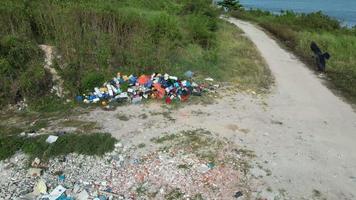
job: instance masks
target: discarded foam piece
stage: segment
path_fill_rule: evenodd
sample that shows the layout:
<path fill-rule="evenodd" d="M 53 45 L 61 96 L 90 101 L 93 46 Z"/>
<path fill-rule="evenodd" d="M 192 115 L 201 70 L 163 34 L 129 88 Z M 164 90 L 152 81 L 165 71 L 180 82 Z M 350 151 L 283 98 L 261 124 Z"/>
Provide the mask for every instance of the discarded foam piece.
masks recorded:
<path fill-rule="evenodd" d="M 140 103 L 142 101 L 142 97 L 140 96 L 136 96 L 138 97 L 134 97 L 132 100 L 132 103 L 135 104 Z"/>
<path fill-rule="evenodd" d="M 80 190 L 80 185 L 79 184 L 75 184 L 73 190 L 74 195 L 75 194 L 79 192 Z"/>
<path fill-rule="evenodd" d="M 38 196 L 32 193 L 27 193 L 29 194 L 26 194 L 20 197 L 19 200 L 32 200 L 36 199 L 36 196 Z"/>
<path fill-rule="evenodd" d="M 59 136 L 50 135 L 46 140 L 46 142 L 51 144 L 57 141 L 58 137 Z"/>
<path fill-rule="evenodd" d="M 41 162 L 39 158 L 37 156 L 31 164 L 32 167 L 38 167 L 39 166 Z"/>
<path fill-rule="evenodd" d="M 27 176 L 32 177 L 36 177 L 41 176 L 42 169 L 38 168 L 29 168 L 27 174 Z"/>
<path fill-rule="evenodd" d="M 41 199 L 56 200 L 60 199 L 63 194 L 64 194 L 66 190 L 67 189 L 62 186 L 63 185 L 58 185 L 51 193 L 47 195 L 43 195 L 41 198 Z"/>
<path fill-rule="evenodd" d="M 47 188 L 46 183 L 41 177 L 41 180 L 40 178 L 36 184 L 35 183 L 33 194 L 36 196 L 43 194 L 46 194 L 47 192 Z"/>
<path fill-rule="evenodd" d="M 75 196 L 76 198 L 74 199 L 81 200 L 88 200 L 89 199 L 89 195 L 87 191 L 84 189 L 80 192 L 80 193 Z"/>
<path fill-rule="evenodd" d="M 212 81 L 210 82 L 214 81 L 214 79 L 210 77 L 204 79 L 207 81 Z"/>
<path fill-rule="evenodd" d="M 201 164 L 201 165 L 197 167 L 197 171 L 201 173 L 205 173 L 209 171 L 210 170 L 209 166 L 205 165 L 206 164 Z"/>

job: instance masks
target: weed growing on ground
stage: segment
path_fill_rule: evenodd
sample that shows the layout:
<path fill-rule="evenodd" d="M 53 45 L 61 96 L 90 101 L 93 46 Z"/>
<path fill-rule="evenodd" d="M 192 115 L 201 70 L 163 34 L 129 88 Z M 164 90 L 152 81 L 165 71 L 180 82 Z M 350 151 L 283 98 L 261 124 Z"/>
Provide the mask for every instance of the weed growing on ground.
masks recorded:
<path fill-rule="evenodd" d="M 51 144 L 45 142 L 48 136 L 49 135 L 43 135 L 31 138 L 24 137 L 18 136 L 0 136 L 0 160 L 10 157 L 20 150 L 29 155 L 31 158 L 38 157 L 42 159 L 48 159 L 54 157 L 71 153 L 75 153 L 87 155 L 103 155 L 107 152 L 112 151 L 117 140 L 107 133 L 94 133 L 90 134 L 67 134 L 60 136 L 56 142 Z"/>
<path fill-rule="evenodd" d="M 153 142 L 160 145 L 160 151 L 165 152 L 174 152 L 177 148 L 187 150 L 185 151 L 195 155 L 199 158 L 212 165 L 227 164 L 231 165 L 235 169 L 247 174 L 250 168 L 249 160 L 255 156 L 253 152 L 245 149 L 240 149 L 232 148 L 232 144 L 226 141 L 215 138 L 210 132 L 203 129 L 184 131 L 180 133 L 176 134 L 166 134 L 160 137 L 151 138 L 151 142 Z M 185 169 L 190 166 L 183 166 L 179 165 L 178 168 Z M 224 151 L 224 156 L 221 157 L 221 152 Z M 238 155 L 240 159 L 236 159 Z"/>
<path fill-rule="evenodd" d="M 165 195 L 165 199 L 169 200 L 173 200 L 182 199 L 184 195 L 179 188 L 176 188 L 172 189 L 169 193 Z"/>
<path fill-rule="evenodd" d="M 130 117 L 124 114 L 120 113 L 119 112 L 116 116 L 116 118 L 122 121 L 129 121 L 130 119 Z"/>

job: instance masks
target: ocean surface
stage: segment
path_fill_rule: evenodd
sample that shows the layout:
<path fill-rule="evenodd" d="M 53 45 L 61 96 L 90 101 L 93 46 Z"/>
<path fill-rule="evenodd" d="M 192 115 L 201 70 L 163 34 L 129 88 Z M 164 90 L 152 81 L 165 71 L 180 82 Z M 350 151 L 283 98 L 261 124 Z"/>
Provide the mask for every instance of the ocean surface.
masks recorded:
<path fill-rule="evenodd" d="M 343 24 L 351 27 L 356 25 L 356 0 L 240 0 L 240 3 L 246 8 L 258 8 L 264 10 L 270 11 L 278 14 L 282 10 L 292 10 L 296 12 L 311 13 L 309 12 L 321 11 L 326 14 L 339 20 Z"/>

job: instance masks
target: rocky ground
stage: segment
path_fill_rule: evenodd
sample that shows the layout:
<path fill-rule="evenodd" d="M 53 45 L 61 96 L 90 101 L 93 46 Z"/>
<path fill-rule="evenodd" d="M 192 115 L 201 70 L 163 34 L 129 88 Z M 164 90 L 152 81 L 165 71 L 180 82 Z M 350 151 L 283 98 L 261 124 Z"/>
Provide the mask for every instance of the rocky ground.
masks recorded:
<path fill-rule="evenodd" d="M 31 164 L 26 156 L 20 153 L 0 163 L 1 174 L 0 187 L 0 199 L 32 199 L 41 198 L 45 199 L 45 195 L 39 193 L 44 192 L 50 192 L 60 185 L 66 188 L 66 195 L 75 199 L 92 199 L 96 198 L 103 199 L 214 199 L 218 197 L 222 199 L 249 198 L 254 195 L 251 189 L 251 177 L 249 173 L 249 162 L 254 156 L 253 152 L 244 149 L 224 139 L 219 139 L 211 132 L 201 129 L 186 131 L 175 134 L 163 134 L 162 136 L 153 138 L 148 142 L 144 144 L 125 146 L 120 142 L 115 145 L 115 150 L 102 157 L 87 156 L 72 154 L 47 161 L 35 159 Z M 150 146 L 150 150 L 146 150 L 146 144 Z"/>

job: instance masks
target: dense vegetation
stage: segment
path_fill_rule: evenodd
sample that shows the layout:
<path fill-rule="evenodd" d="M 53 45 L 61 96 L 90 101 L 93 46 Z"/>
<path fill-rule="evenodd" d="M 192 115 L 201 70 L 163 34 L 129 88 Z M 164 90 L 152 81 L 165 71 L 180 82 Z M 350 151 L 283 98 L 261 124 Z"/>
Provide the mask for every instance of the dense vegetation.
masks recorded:
<path fill-rule="evenodd" d="M 16 136 L 8 136 L 4 137 L 0 134 L 0 160 L 10 157 L 18 151 L 21 150 L 28 155 L 33 158 L 38 157 L 42 159 L 46 159 L 57 156 L 64 155 L 71 153 L 75 153 L 87 155 L 103 155 L 107 152 L 110 152 L 114 150 L 114 146 L 117 140 L 110 135 L 112 134 L 98 133 L 91 134 L 67 134 L 60 136 L 56 142 L 51 144 L 45 142 L 48 136 L 49 135 L 43 135 L 36 137 L 31 138 Z"/>
<path fill-rule="evenodd" d="M 307 14 L 299 14 L 288 11 L 284 12 L 280 15 L 275 15 L 264 11 L 256 10 L 245 11 L 242 10 L 232 13 L 233 16 L 244 19 L 255 21 L 278 38 L 288 47 L 304 60 L 310 64 L 310 66 L 315 66 L 314 60 L 310 48 L 311 41 L 315 41 L 322 49 L 329 52 L 332 56 L 327 65 L 327 74 L 331 81 L 330 80 L 331 85 L 341 91 L 345 97 L 355 103 L 356 101 L 356 46 L 356 28 L 348 28 L 342 27 L 338 21 L 319 12 Z"/>
<path fill-rule="evenodd" d="M 49 82 L 50 78 L 43 68 L 43 56 L 37 45 L 43 43 L 52 45 L 58 48 L 61 58 L 57 63 L 57 67 L 65 81 L 67 89 L 74 94 L 100 83 L 105 79 L 110 77 L 119 70 L 132 73 L 159 71 L 180 72 L 182 67 L 187 69 L 190 67 L 185 58 L 190 49 L 199 48 L 206 50 L 213 48 L 216 44 L 217 17 L 219 13 L 206 0 L 190 1 L 176 1 L 158 0 L 153 2 L 138 0 L 104 0 L 62 1 L 50 0 L 46 1 L 38 0 L 33 1 L 11 0 L 0 1 L 0 35 L 1 39 L 0 70 L 1 82 L 0 90 L 1 104 L 16 100 L 15 95 L 36 98 L 48 94 Z"/>
<path fill-rule="evenodd" d="M 15 0 L 2 0 L 0 4 L 0 37 L 1 41 L 0 62 L 0 105 L 15 102 L 24 97 L 32 103 L 40 104 L 47 104 L 53 100 L 50 94 L 51 84 L 51 77 L 43 68 L 43 54 L 36 45 L 41 44 L 48 44 L 56 47 L 58 55 L 54 65 L 63 79 L 66 89 L 71 97 L 86 91 L 110 78 L 119 71 L 126 73 L 152 73 L 156 71 L 174 74 L 181 76 L 187 70 L 192 70 L 203 76 L 209 76 L 222 80 L 232 79 L 225 76 L 230 71 L 241 71 L 239 78 L 247 80 L 256 85 L 265 85 L 266 81 L 258 77 L 264 74 L 263 64 L 251 62 L 253 66 L 247 66 L 241 62 L 233 63 L 229 57 L 231 52 L 237 50 L 232 45 L 230 50 L 226 50 L 220 45 L 227 40 L 231 40 L 230 35 L 225 34 L 225 38 L 221 38 L 221 29 L 232 30 L 228 25 L 220 23 L 219 10 L 211 5 L 211 0 L 157 0 L 153 1 L 137 0 L 37 0 L 30 1 Z M 244 51 L 253 48 L 243 44 Z M 256 59 L 249 56 L 246 60 Z M 253 73 L 248 74 L 246 69 Z"/>

